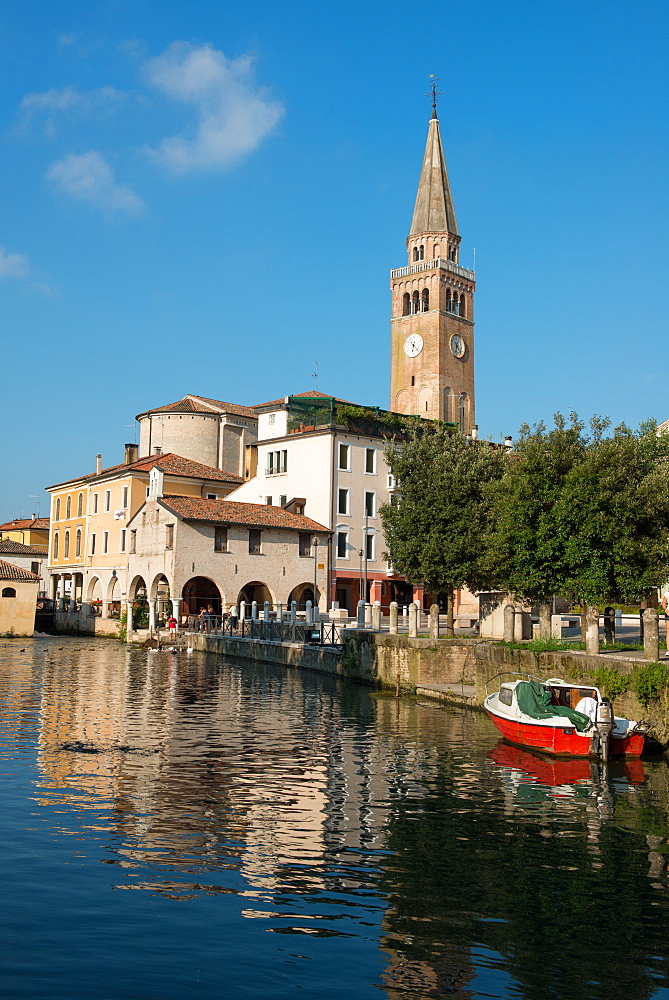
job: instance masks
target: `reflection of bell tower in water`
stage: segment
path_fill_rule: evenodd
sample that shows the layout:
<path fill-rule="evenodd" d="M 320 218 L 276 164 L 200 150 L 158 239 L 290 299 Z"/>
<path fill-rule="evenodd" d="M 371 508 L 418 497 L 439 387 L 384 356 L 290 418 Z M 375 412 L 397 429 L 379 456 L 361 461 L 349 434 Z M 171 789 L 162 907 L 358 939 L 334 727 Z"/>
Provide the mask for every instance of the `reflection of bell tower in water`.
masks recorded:
<path fill-rule="evenodd" d="M 391 329 L 391 377 L 390 410 L 458 423 L 463 433 L 469 433 L 474 423 L 473 311 L 475 273 L 458 264 L 460 239 L 451 195 L 436 111 L 436 92 L 433 85 L 432 114 L 410 232 L 407 240 L 408 266 L 391 271 L 392 310 Z"/>

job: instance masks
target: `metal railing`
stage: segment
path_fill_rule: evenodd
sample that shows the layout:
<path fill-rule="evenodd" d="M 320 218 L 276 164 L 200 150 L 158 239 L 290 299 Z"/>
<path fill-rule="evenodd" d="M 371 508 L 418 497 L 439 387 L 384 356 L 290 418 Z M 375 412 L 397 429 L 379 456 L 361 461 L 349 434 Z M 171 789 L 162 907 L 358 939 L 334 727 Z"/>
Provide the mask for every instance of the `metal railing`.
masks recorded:
<path fill-rule="evenodd" d="M 187 628 L 191 631 L 202 632 L 206 634 L 229 636 L 235 638 L 256 639 L 264 641 L 300 643 L 341 648 L 343 644 L 342 635 L 342 625 L 335 622 L 320 622 L 308 624 L 304 621 L 247 619 L 241 620 L 225 616 L 210 615 L 207 619 L 202 620 L 197 616 L 189 616 Z"/>
<path fill-rule="evenodd" d="M 422 261 L 411 264 L 405 267 L 391 270 L 391 278 L 395 279 L 438 267 L 471 281 L 475 281 L 475 272 L 460 266 L 449 260 L 442 258 L 438 258 L 428 261 Z"/>

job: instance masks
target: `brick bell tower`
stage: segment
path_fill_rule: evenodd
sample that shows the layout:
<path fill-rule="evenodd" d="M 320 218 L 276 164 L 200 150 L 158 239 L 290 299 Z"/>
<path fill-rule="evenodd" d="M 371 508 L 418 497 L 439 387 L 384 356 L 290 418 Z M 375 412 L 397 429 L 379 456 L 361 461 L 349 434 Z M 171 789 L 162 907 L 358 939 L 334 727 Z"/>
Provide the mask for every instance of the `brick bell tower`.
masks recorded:
<path fill-rule="evenodd" d="M 446 167 L 436 109 L 436 87 L 432 85 L 432 113 L 411 227 L 407 240 L 408 266 L 391 271 L 392 312 L 391 323 L 391 376 L 390 409 L 402 413 L 457 423 L 463 433 L 470 433 L 474 424 L 474 327 L 473 316 L 475 273 L 459 265 L 459 236 Z"/>

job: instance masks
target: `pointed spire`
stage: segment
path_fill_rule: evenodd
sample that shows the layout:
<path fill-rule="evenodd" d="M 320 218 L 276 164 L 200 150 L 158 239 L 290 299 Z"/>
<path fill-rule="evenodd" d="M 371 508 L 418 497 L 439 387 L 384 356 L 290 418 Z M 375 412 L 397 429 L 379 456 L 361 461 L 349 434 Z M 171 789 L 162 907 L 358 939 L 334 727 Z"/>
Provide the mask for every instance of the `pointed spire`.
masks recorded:
<path fill-rule="evenodd" d="M 448 233 L 454 236 L 458 235 L 457 225 L 439 129 L 439 122 L 436 116 L 436 98 L 433 97 L 433 110 L 430 122 L 425 152 L 409 237 L 425 233 Z"/>

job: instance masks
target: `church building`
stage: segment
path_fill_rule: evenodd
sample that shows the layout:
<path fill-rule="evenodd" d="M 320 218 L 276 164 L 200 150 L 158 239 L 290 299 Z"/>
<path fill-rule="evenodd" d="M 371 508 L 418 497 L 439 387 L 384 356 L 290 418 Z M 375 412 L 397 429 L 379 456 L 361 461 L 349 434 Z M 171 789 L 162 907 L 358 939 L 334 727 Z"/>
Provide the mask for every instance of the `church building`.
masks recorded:
<path fill-rule="evenodd" d="M 432 113 L 410 231 L 407 239 L 408 265 L 391 271 L 392 310 L 391 317 L 391 368 L 390 409 L 396 412 L 456 423 L 464 434 L 470 434 L 475 424 L 474 403 L 474 307 L 475 273 L 459 264 L 460 240 L 446 166 L 436 109 L 436 97 L 433 90 Z"/>

